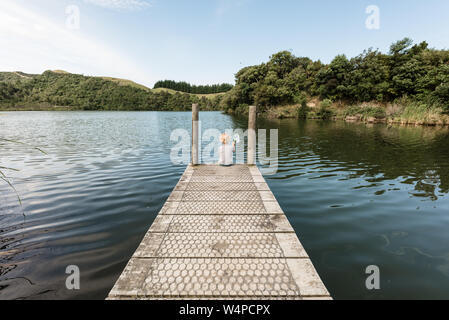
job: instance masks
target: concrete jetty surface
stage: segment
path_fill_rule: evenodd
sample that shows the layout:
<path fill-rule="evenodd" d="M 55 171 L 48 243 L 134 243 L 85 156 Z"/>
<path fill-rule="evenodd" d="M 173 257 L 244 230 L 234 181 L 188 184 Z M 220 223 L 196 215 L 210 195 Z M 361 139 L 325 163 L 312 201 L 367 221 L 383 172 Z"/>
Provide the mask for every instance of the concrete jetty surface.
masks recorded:
<path fill-rule="evenodd" d="M 230 167 L 224 167 L 213 165 L 189 165 L 110 293 L 107 299 L 298 299 L 332 299 L 284 213 L 256 165 L 237 165 Z"/>

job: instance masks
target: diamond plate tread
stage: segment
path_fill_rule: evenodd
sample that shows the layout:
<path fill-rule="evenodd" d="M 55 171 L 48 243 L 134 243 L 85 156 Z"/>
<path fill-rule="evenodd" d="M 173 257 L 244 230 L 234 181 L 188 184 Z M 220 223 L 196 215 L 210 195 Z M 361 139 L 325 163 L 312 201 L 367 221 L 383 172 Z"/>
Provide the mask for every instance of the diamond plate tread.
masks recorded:
<path fill-rule="evenodd" d="M 175 190 L 182 191 L 184 190 L 189 191 L 254 191 L 259 190 L 256 185 L 252 182 L 242 183 L 220 183 L 214 182 L 210 183 L 198 182 L 192 182 L 185 186 L 186 188 L 182 189 L 182 186 Z"/>
<path fill-rule="evenodd" d="M 217 233 L 222 233 L 239 232 L 246 233 L 269 232 L 294 232 L 294 231 L 285 215 L 172 215 L 159 215 L 155 220 L 149 231 L 152 232 L 166 232 L 183 233 L 194 232 Z"/>
<path fill-rule="evenodd" d="M 271 191 L 180 191 L 173 190 L 166 202 L 183 201 L 187 202 L 196 201 L 214 201 L 218 202 L 223 201 L 231 201 L 235 202 L 242 201 L 276 201 L 275 197 Z"/>
<path fill-rule="evenodd" d="M 211 166 L 205 165 L 207 166 L 201 166 L 195 167 L 194 166 L 192 171 L 194 176 L 205 175 L 209 176 L 212 175 L 224 175 L 228 176 L 237 175 L 243 175 L 241 174 L 251 175 L 251 173 L 250 169 L 246 166 L 235 166 L 227 167 L 215 166 Z"/>
<path fill-rule="evenodd" d="M 196 176 L 191 176 L 189 181 L 192 182 L 212 182 L 224 183 L 228 182 L 232 183 L 245 182 L 254 182 L 253 176 L 249 175 L 227 176 L 225 175 L 203 176 L 199 175 L 199 176 L 194 175 Z M 266 182 L 264 181 L 257 181 L 260 182 Z"/>
<path fill-rule="evenodd" d="M 173 206 L 170 211 L 166 209 L 165 214 L 185 214 L 189 215 L 202 214 L 266 214 L 267 212 L 264 205 L 262 201 L 253 201 L 251 202 L 172 202 Z"/>
<path fill-rule="evenodd" d="M 274 234 L 264 233 L 253 233 L 249 234 L 235 233 L 207 234 L 203 233 L 166 233 L 161 240 L 158 250 L 154 250 L 153 246 L 147 247 L 147 243 L 153 244 L 158 242 L 156 238 L 162 234 L 148 234 L 135 254 L 135 257 L 202 257 L 206 258 L 219 257 L 228 257 L 232 258 L 249 257 L 284 257 L 283 252 Z"/>
<path fill-rule="evenodd" d="M 259 191 L 198 191 L 186 191 L 183 195 L 183 201 L 262 201 Z"/>
<path fill-rule="evenodd" d="M 206 215 L 229 214 L 283 214 L 283 210 L 276 201 L 262 201 L 260 202 L 256 201 L 246 202 L 242 201 L 238 202 L 227 202 L 223 201 L 219 202 L 191 202 L 171 201 L 167 201 L 164 205 L 159 214 L 195 215 L 197 214 Z"/>
<path fill-rule="evenodd" d="M 256 298 L 271 299 L 302 298 L 307 299 L 331 299 L 329 294 L 309 259 L 234 259 L 214 258 L 210 259 L 196 258 L 157 258 L 146 259 L 132 258 L 119 279 L 110 293 L 109 299 L 133 298 L 138 299 L 164 299 L 178 298 L 205 299 L 209 298 L 214 299 Z"/>
<path fill-rule="evenodd" d="M 276 258 L 291 257 L 306 258 L 307 254 L 294 233 L 189 233 L 153 233 L 149 232 L 145 236 L 134 255 L 134 257 L 146 258 L 159 257 L 193 257 L 210 258 L 217 257 L 240 258 Z"/>
<path fill-rule="evenodd" d="M 110 296 L 131 296 L 152 298 L 164 297 L 168 298 L 175 297 L 207 297 L 216 298 L 239 297 L 300 297 L 300 290 L 290 270 L 286 259 L 210 259 L 192 258 L 176 259 L 172 258 L 150 259 L 140 259 L 132 258 L 123 272 L 125 276 L 119 279 L 111 292 Z"/>

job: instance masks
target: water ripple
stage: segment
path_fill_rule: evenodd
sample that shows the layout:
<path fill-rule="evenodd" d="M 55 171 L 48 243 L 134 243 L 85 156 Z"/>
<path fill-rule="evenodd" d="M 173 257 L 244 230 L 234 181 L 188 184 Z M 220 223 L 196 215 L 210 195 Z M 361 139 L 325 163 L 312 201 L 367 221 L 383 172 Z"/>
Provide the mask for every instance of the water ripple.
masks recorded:
<path fill-rule="evenodd" d="M 0 299 L 103 299 L 108 293 L 186 167 L 171 164 L 169 155 L 172 144 L 169 138 L 172 130 L 182 128 L 189 130 L 192 121 L 189 113 L 145 112 L 76 112 L 72 113 L 44 112 L 27 113 L 13 112 L 0 119 L 0 136 L 41 147 L 47 152 L 47 156 L 25 146 L 0 142 L 2 165 L 19 169 L 19 172 L 7 172 L 22 198 L 23 208 L 18 204 L 17 197 L 7 185 L 0 184 Z M 259 119 L 259 128 L 279 128 L 279 169 L 276 175 L 265 177 L 334 298 L 449 298 L 449 234 L 447 230 L 449 226 L 449 138 L 447 129 L 404 127 L 290 120 L 274 121 Z M 221 129 L 246 127 L 247 119 L 230 117 L 217 113 L 201 113 L 203 130 L 217 126 Z M 385 279 L 382 292 L 370 292 L 364 289 L 366 265 L 378 264 Z M 78 265 L 82 273 L 82 289 L 76 292 L 65 289 L 65 267 L 72 264 Z"/>

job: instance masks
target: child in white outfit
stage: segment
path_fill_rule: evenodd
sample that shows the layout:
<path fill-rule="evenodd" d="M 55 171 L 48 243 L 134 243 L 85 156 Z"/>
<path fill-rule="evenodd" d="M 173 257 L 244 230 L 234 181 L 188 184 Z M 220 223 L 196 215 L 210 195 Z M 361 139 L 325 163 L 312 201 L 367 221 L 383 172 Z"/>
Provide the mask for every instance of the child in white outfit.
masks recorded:
<path fill-rule="evenodd" d="M 219 165 L 226 166 L 230 166 L 234 164 L 233 154 L 235 151 L 235 141 L 231 144 L 229 144 L 230 140 L 230 136 L 225 133 L 224 133 L 220 136 L 220 140 L 222 144 L 219 148 Z"/>

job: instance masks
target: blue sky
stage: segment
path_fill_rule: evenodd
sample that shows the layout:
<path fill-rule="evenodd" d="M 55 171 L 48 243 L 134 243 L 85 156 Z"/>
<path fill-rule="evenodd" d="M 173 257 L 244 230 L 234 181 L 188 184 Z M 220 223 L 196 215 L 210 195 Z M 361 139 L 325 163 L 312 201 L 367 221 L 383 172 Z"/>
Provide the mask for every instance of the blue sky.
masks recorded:
<path fill-rule="evenodd" d="M 425 40 L 434 48 L 449 48 L 449 0 L 368 0 L 317 0 L 313 1 L 291 0 L 266 1 L 258 0 L 124 0 L 1 0 L 0 5 L 0 70 L 40 73 L 48 69 L 61 69 L 76 73 L 126 78 L 150 86 L 160 79 L 184 80 L 196 84 L 207 84 L 234 81 L 234 74 L 242 67 L 267 61 L 270 55 L 281 50 L 291 50 L 296 56 L 306 56 L 328 62 L 337 54 L 345 54 L 351 58 L 371 46 L 386 52 L 391 43 L 407 36 L 418 42 Z M 365 27 L 365 22 L 369 15 L 365 11 L 369 5 L 376 5 L 380 11 L 380 30 L 370 30 Z M 66 10 L 69 5 L 75 5 L 79 10 L 79 28 L 68 27 Z"/>

